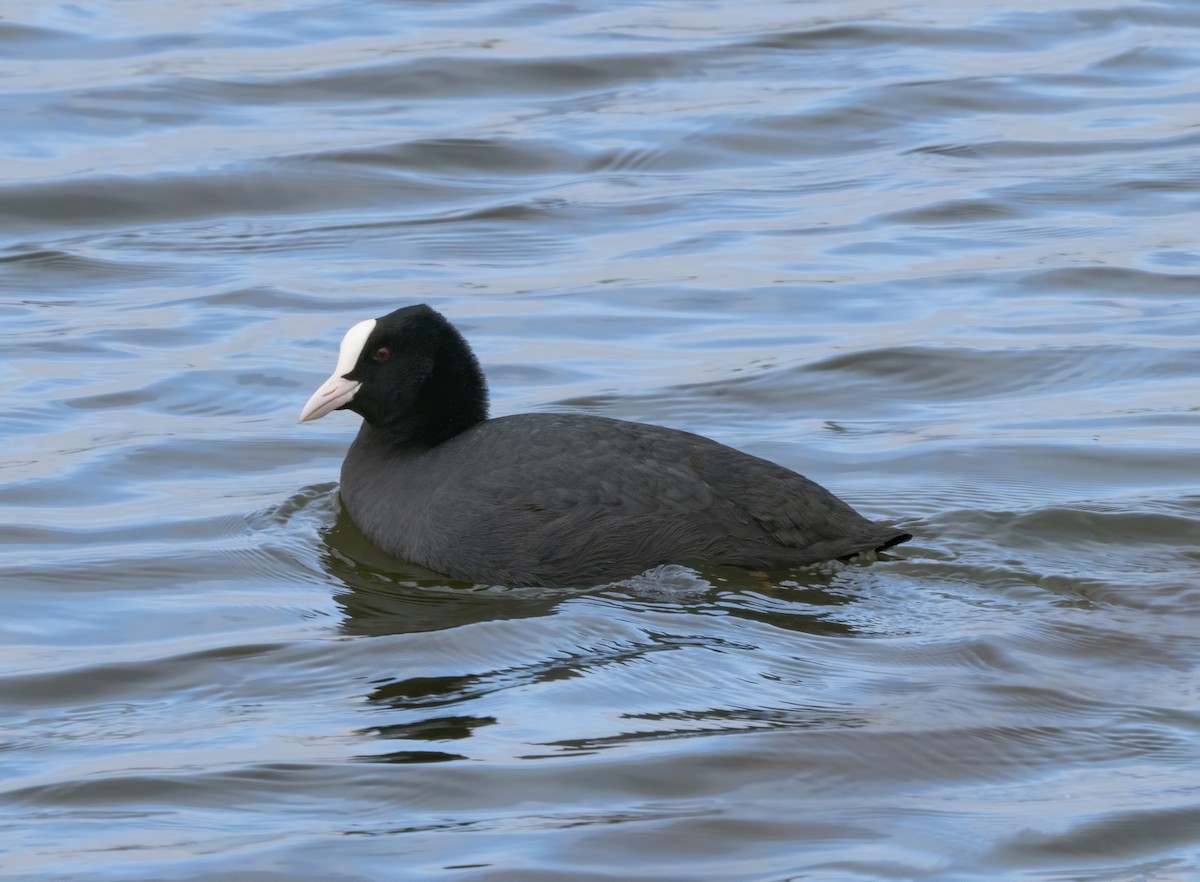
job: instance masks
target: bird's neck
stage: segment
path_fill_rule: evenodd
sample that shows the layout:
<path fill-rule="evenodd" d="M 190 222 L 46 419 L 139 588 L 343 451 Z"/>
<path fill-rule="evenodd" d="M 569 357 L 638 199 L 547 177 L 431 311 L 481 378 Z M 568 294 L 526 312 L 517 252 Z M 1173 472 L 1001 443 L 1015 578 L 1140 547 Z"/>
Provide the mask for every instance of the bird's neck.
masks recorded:
<path fill-rule="evenodd" d="M 477 361 L 469 349 L 464 344 L 462 350 L 449 357 L 445 353 L 435 361 L 429 376 L 418 391 L 416 399 L 408 409 L 384 425 L 378 426 L 393 447 L 424 449 L 435 447 L 488 418 L 488 397 L 485 379 Z"/>

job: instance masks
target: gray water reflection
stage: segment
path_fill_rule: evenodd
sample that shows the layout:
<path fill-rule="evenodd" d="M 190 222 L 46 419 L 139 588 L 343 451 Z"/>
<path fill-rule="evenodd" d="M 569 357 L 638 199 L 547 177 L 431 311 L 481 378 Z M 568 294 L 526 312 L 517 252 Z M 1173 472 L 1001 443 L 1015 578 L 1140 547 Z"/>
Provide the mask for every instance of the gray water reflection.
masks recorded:
<path fill-rule="evenodd" d="M 893 4 L 876 2 L 617 4 L 230 1 L 33 4 L 0 1 L 0 320 L 6 405 L 0 412 L 0 701 L 0 879 L 39 880 L 826 880 L 1188 882 L 1200 876 L 1197 425 L 1200 389 L 1195 109 L 1200 68 L 1200 9 L 1185 0 Z M 458 585 L 378 553 L 340 513 L 334 484 L 354 420 L 295 427 L 296 409 L 326 375 L 344 328 L 409 302 L 431 302 L 464 329 L 488 370 L 496 413 L 572 409 L 696 430 L 806 473 L 874 517 L 911 525 L 915 541 L 877 560 L 790 573 L 665 570 L 620 584 L 559 593 Z"/>

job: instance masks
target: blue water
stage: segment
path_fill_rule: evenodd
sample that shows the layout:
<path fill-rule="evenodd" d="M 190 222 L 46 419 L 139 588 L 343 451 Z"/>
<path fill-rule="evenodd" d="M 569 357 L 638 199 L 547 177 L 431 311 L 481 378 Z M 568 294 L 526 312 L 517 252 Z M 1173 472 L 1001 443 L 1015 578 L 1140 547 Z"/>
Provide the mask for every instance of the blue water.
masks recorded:
<path fill-rule="evenodd" d="M 0 411 L 0 788 L 0 878 L 26 880 L 610 880 L 1186 882 L 1200 878 L 1200 502 L 1196 479 L 1200 413 L 1199 6 L 1191 2 L 668 3 L 180 2 L 0 3 L 0 317 L 4 406 Z M 341 511 L 335 481 L 357 419 L 344 412 L 298 427 L 298 409 L 328 374 L 347 327 L 412 302 L 430 302 L 464 330 L 490 378 L 494 413 L 563 409 L 697 431 L 807 474 L 873 517 L 904 524 L 917 538 L 880 559 L 813 567 L 780 580 L 734 570 L 669 568 L 615 585 L 573 592 L 458 585 L 374 550 Z"/>

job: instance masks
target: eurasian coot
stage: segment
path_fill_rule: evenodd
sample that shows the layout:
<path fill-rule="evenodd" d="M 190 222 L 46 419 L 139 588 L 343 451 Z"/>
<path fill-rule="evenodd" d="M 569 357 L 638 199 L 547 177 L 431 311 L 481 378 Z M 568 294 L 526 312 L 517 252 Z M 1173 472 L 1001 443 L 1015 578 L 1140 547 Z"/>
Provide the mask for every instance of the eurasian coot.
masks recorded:
<path fill-rule="evenodd" d="M 489 419 L 485 379 L 473 353 L 459 332 L 437 311 L 417 304 L 353 326 L 343 338 L 335 371 L 302 408 L 300 422 L 317 419 L 336 409 L 351 409 L 365 420 L 341 467 L 341 494 L 350 517 L 373 542 L 392 554 L 461 580 L 503 585 L 592 585 L 632 576 L 660 564 L 728 564 L 752 568 L 793 567 L 886 548 L 912 538 L 906 531 L 867 520 L 821 486 L 790 470 L 698 435 L 662 427 L 582 414 L 525 414 Z"/>

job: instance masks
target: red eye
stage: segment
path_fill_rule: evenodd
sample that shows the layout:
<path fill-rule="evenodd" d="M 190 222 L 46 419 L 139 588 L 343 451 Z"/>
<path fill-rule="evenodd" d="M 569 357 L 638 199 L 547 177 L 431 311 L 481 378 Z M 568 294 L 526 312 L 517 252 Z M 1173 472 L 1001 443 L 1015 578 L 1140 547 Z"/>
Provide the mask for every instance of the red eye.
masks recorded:
<path fill-rule="evenodd" d="M 372 360 L 378 363 L 383 363 L 388 361 L 390 357 L 390 349 L 385 346 L 384 347 L 380 347 L 372 354 Z"/>

